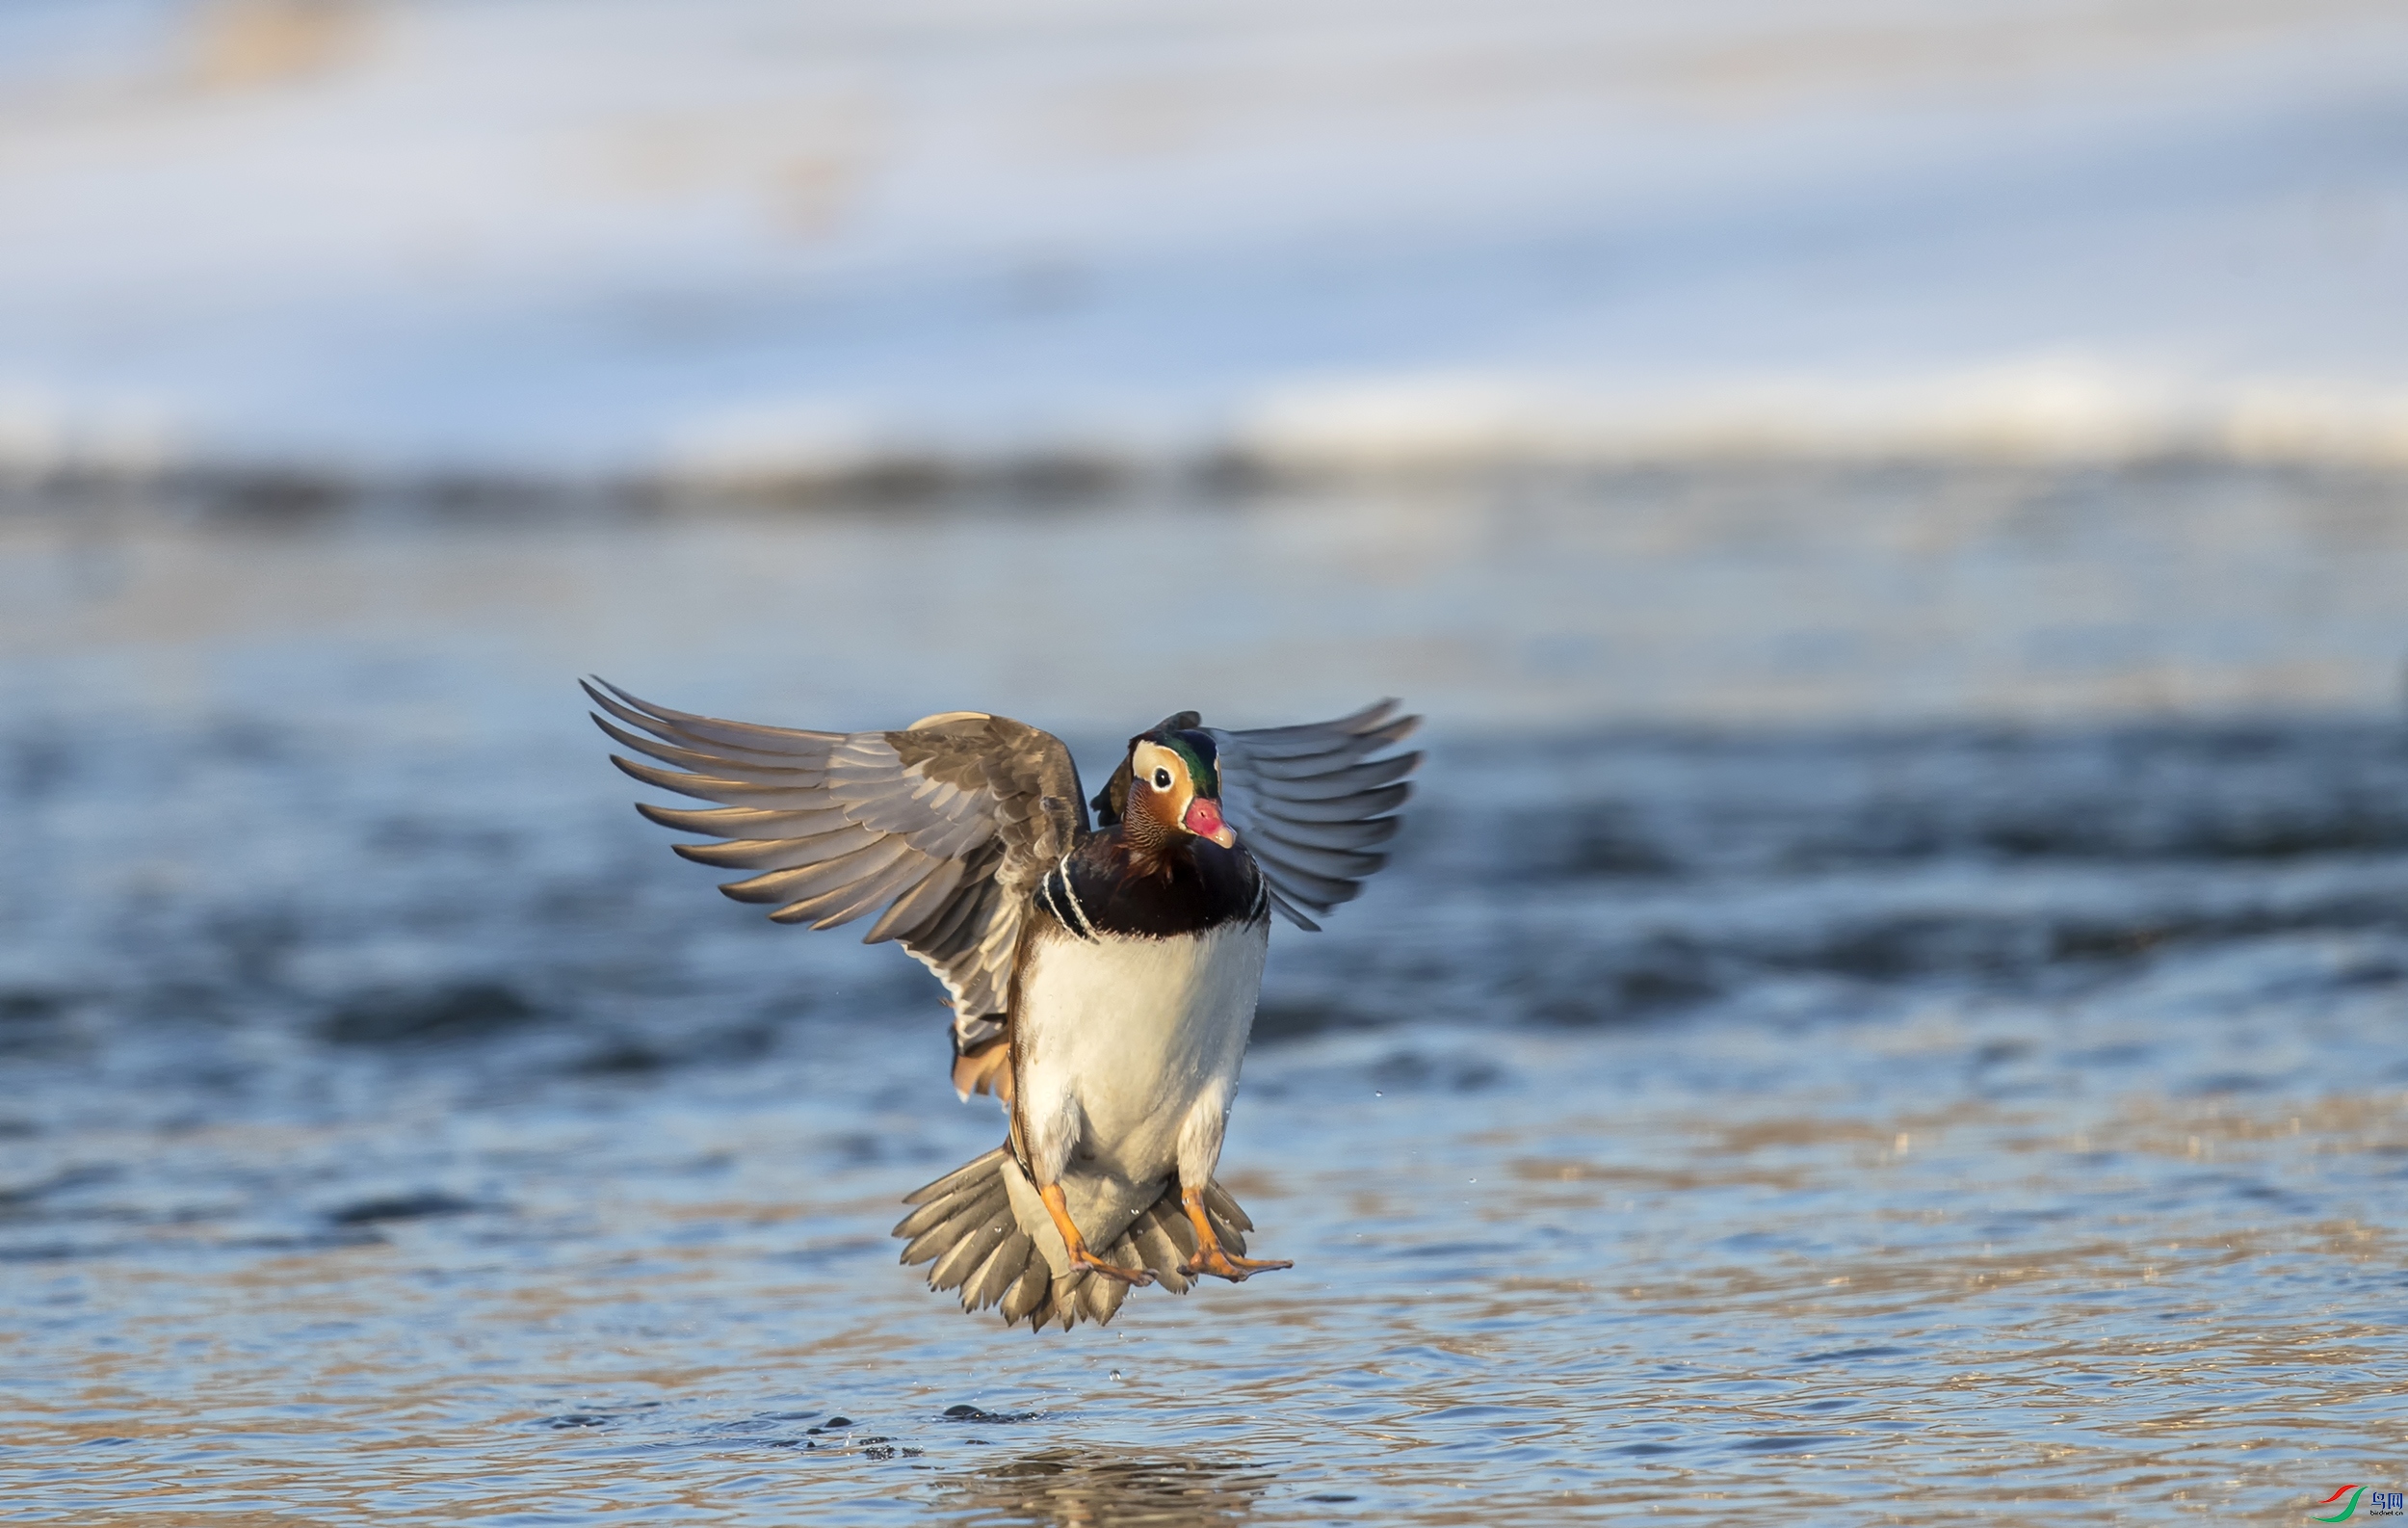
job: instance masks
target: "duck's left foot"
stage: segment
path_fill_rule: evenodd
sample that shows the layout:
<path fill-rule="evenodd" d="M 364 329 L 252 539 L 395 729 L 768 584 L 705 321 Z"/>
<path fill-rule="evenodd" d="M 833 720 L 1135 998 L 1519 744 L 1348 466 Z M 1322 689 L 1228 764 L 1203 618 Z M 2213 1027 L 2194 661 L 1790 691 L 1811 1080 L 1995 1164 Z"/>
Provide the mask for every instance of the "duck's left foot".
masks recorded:
<path fill-rule="evenodd" d="M 1154 1274 L 1144 1269 L 1129 1269 L 1106 1262 L 1094 1256 L 1068 1212 L 1064 1193 L 1058 1183 L 1039 1186 L 1038 1194 L 1064 1244 L 1068 1256 L 1068 1270 L 1088 1272 L 1140 1288 L 1155 1282 Z"/>
<path fill-rule="evenodd" d="M 1283 1260 L 1258 1259 L 1230 1254 L 1217 1245 L 1200 1251 L 1183 1265 L 1183 1272 L 1190 1274 L 1211 1274 L 1238 1283 L 1257 1273 L 1294 1268 L 1293 1261 Z"/>
<path fill-rule="evenodd" d="M 1182 1267 L 1187 1274 L 1211 1274 L 1238 1283 L 1259 1272 L 1293 1268 L 1293 1263 L 1285 1260 L 1254 1259 L 1226 1252 L 1205 1208 L 1202 1188 L 1183 1186 L 1183 1206 L 1196 1236 L 1197 1250 Z"/>

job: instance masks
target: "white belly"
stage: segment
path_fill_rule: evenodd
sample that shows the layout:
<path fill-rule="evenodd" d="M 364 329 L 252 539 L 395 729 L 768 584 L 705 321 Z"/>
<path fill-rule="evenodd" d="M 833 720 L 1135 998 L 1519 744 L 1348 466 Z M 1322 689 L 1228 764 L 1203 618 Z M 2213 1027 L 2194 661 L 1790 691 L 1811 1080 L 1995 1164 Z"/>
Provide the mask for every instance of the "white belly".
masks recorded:
<path fill-rule="evenodd" d="M 1269 935 L 1268 921 L 1224 925 L 1199 935 L 1168 938 L 1046 939 L 1032 950 L 1014 1017 L 1020 1059 L 1018 1097 L 1032 1158 L 1041 1170 L 1106 1173 L 1133 1184 L 1163 1181 L 1178 1167 L 1183 1127 L 1209 1113 L 1210 1154 L 1218 1157 L 1218 1119 L 1232 1099 L 1259 995 Z"/>

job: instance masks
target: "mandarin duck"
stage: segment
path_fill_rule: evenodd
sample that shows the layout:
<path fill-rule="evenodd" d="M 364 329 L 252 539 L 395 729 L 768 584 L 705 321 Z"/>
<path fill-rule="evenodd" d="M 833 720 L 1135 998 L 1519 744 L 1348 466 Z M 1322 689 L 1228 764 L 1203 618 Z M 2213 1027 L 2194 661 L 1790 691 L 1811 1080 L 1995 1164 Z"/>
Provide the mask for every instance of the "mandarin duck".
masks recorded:
<path fill-rule="evenodd" d="M 637 781 L 720 805 L 697 810 L 638 804 L 653 823 L 723 841 L 673 846 L 687 859 L 755 873 L 720 888 L 734 900 L 774 905 L 771 919 L 824 930 L 876 914 L 864 942 L 894 941 L 936 974 L 952 1010 L 952 1082 L 961 1098 L 992 1093 L 1008 1119 L 1005 1143 L 905 1198 L 903 1264 L 929 1264 L 929 1286 L 1035 1330 L 1111 1320 L 1132 1287 L 1155 1283 L 1182 1293 L 1201 1275 L 1237 1281 L 1291 1263 L 1245 1256 L 1250 1219 L 1214 1177 L 1259 996 L 1273 913 L 1307 932 L 1383 864 L 1420 753 L 1385 752 L 1419 724 L 1388 700 L 1327 723 L 1241 732 L 1207 727 L 1186 711 L 1135 737 L 1091 804 L 1062 741 L 1005 716 L 964 711 L 930 716 L 899 730 L 839 733 L 740 724 L 671 710 L 599 681 L 586 686 L 608 736 L 655 764 L 612 756 Z"/>

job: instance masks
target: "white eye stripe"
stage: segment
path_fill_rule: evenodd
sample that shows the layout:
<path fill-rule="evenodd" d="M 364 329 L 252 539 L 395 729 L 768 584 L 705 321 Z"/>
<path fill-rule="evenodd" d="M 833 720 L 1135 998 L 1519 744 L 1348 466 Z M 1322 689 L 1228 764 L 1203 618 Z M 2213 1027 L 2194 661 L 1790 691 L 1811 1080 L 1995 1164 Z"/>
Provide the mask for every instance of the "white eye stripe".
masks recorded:
<path fill-rule="evenodd" d="M 1139 742 L 1127 764 L 1132 771 L 1131 789 L 1167 793 L 1174 790 L 1180 777 L 1186 773 L 1184 763 L 1169 749 L 1150 742 Z"/>

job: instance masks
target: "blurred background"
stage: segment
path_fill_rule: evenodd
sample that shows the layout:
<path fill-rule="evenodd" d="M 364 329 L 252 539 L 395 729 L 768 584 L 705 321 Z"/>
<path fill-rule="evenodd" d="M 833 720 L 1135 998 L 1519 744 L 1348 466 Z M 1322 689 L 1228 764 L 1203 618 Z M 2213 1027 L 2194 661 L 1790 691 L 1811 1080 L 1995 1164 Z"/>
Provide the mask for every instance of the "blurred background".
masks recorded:
<path fill-rule="evenodd" d="M 1570 1508 L 1989 1521 L 2001 1503 L 2276 1520 L 2406 1443 L 2374 1357 L 2400 1352 L 2397 1197 L 2408 1124 L 2408 12 L 2374 0 L 1104 5 L 611 0 L 12 0 L 0 13 L 0 1483 L 60 1520 L 508 1519 L 535 1499 L 562 1520 L 1366 1521 L 1560 1522 Z M 1231 727 L 1327 717 L 1391 693 L 1427 716 L 1428 763 L 1394 864 L 1320 936 L 1278 936 L 1227 1171 L 1296 1280 L 1134 1302 L 1109 1334 L 1005 1348 L 889 1265 L 895 1198 L 994 1141 L 994 1117 L 951 1098 L 935 988 L 898 953 L 769 927 L 640 822 L 571 682 L 589 672 L 666 704 L 767 723 L 864 729 L 975 706 L 1061 730 L 1095 782 L 1128 734 L 1183 706 Z"/>
<path fill-rule="evenodd" d="M 2408 322 L 2395 296 L 2408 222 L 2401 91 L 2408 39 L 2392 5 L 1966 0 L 1625 5 L 789 6 L 744 0 L 380 4 L 372 0 L 24 0 L 0 24 L 0 128 L 7 145 L 0 462 L 21 476 L 286 473 L 335 491 L 389 483 L 599 480 L 788 487 L 862 471 L 973 474 L 1021 466 L 1128 472 L 1221 461 L 1301 468 L 1597 461 L 1742 450 L 1854 455 L 1949 450 L 2053 459 L 2182 455 L 2395 463 L 2408 459 Z"/>

